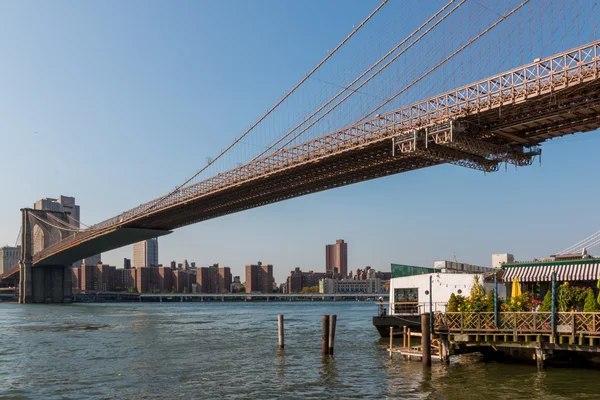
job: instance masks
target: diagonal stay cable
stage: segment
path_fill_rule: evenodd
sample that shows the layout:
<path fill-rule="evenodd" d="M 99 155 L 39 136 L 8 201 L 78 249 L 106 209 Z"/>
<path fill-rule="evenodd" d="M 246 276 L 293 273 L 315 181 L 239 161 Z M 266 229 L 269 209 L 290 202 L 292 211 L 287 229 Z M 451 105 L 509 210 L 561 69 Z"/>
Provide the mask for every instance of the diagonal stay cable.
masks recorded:
<path fill-rule="evenodd" d="M 557 253 L 558 254 L 565 254 L 572 251 L 585 247 L 586 243 L 588 243 L 594 240 L 600 236 L 600 230 L 570 246 L 563 250 Z"/>
<path fill-rule="evenodd" d="M 366 114 L 356 122 L 364 121 L 368 117 L 392 101 L 411 87 L 422 80 L 448 61 L 454 57 L 490 31 L 502 22 L 515 13 L 529 2 L 531 0 L 525 0 L 509 12 L 505 14 L 493 24 L 480 33 L 443 60 L 441 61 L 421 76 L 413 81 L 407 86 Z"/>
<path fill-rule="evenodd" d="M 68 229 L 76 229 L 80 232 L 81 228 L 72 224 L 62 220 L 52 214 L 48 214 L 49 217 L 54 221 L 60 224 Z"/>
<path fill-rule="evenodd" d="M 31 212 L 30 216 L 32 216 L 39 221 L 47 225 L 57 229 L 59 230 L 75 232 L 79 232 L 81 230 L 77 229 L 71 229 L 64 227 L 58 226 L 51 223 L 50 222 L 43 219 L 32 213 Z"/>
<path fill-rule="evenodd" d="M 22 233 L 22 226 L 20 226 L 16 241 L 15 242 L 15 247 L 17 247 L 20 238 Z"/>
<path fill-rule="evenodd" d="M 147 212 L 162 202 L 162 201 L 178 191 L 189 183 L 219 159 L 253 130 L 257 126 L 263 121 L 280 105 L 305 82 L 322 66 L 345 44 L 388 2 L 388 0 L 383 0 L 383 2 L 367 17 L 339 44 L 316 66 L 299 82 L 288 92 L 271 108 L 257 121 L 232 143 L 191 177 L 183 183 L 170 192 L 158 199 L 148 208 L 141 212 Z"/>
<path fill-rule="evenodd" d="M 257 160 L 284 140 L 335 100 L 345 92 L 351 90 L 348 94 L 315 120 L 276 150 L 275 152 L 279 151 L 297 138 L 317 123 L 334 110 L 385 69 L 442 22 L 467 1 L 463 0 L 453 8 L 437 22 L 429 28 L 380 68 L 372 75 L 364 81 L 356 88 L 351 88 L 361 79 L 374 69 L 404 44 L 413 37 L 438 16 L 442 13 L 452 4 L 457 0 L 452 0 L 416 29 L 406 38 L 387 53 L 328 101 L 292 129 L 260 154 L 252 159 L 249 163 Z"/>

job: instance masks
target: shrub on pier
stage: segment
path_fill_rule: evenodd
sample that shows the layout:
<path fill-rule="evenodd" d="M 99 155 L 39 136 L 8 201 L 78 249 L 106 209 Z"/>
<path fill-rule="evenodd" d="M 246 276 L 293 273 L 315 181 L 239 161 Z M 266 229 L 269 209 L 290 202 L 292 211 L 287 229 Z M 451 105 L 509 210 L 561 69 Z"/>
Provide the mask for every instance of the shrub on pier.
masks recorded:
<path fill-rule="evenodd" d="M 490 290 L 487 295 L 486 298 L 486 311 L 489 312 L 493 312 L 495 311 L 494 306 L 494 291 L 492 290 Z"/>
<path fill-rule="evenodd" d="M 600 311 L 600 307 L 597 301 L 593 291 L 590 287 L 587 291 L 587 293 L 584 306 L 584 312 L 596 312 Z"/>
<path fill-rule="evenodd" d="M 448 305 L 448 312 L 458 312 L 459 303 L 457 298 L 455 294 L 453 293 L 452 293 L 449 300 Z"/>
<path fill-rule="evenodd" d="M 558 293 L 558 308 L 560 312 L 579 311 L 583 309 L 585 301 L 587 294 L 587 288 L 573 287 L 568 284 L 568 282 L 563 283 L 565 284 L 559 286 L 557 291 Z"/>
<path fill-rule="evenodd" d="M 539 310 L 541 312 L 551 312 L 552 310 L 552 295 L 551 290 L 548 290 L 545 295 L 542 303 Z"/>
<path fill-rule="evenodd" d="M 524 292 L 524 293 L 518 296 L 513 296 L 509 298 L 503 306 L 502 311 L 515 312 L 522 312 L 531 311 L 533 307 L 533 297 L 532 293 L 528 292 Z"/>

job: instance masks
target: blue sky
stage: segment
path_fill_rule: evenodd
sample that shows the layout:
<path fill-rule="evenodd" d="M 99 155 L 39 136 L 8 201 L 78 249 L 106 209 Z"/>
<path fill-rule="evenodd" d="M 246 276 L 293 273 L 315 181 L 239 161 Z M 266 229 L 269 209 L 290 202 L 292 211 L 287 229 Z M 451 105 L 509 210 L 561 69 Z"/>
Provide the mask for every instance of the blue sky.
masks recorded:
<path fill-rule="evenodd" d="M 0 243 L 14 245 L 19 228 L 20 209 L 43 197 L 75 196 L 82 209 L 82 221 L 91 225 L 165 193 L 182 182 L 240 134 L 315 65 L 380 3 L 376 1 L 254 1 L 207 1 L 49 2 L 5 1 L 0 4 L 0 165 L 4 176 L 0 214 Z M 398 175 L 283 202 L 189 226 L 160 239 L 159 262 L 187 259 L 201 265 L 221 263 L 243 276 L 243 264 L 260 261 L 274 264 L 275 278 L 280 283 L 292 268 L 324 270 L 324 245 L 343 237 L 349 244 L 349 263 L 352 270 L 368 265 L 387 271 L 391 262 L 427 265 L 439 258 L 489 265 L 492 253 L 511 252 L 523 260 L 559 251 L 600 228 L 600 217 L 596 211 L 599 194 L 597 152 L 600 142 L 597 131 L 556 140 L 543 147 L 542 165 L 487 174 L 448 165 Z M 547 56 L 598 36 L 581 21 L 580 35 L 569 36 L 569 26 L 545 33 L 546 37 L 529 45 L 515 37 L 510 45 L 522 50 L 495 67 L 494 61 L 467 64 L 473 81 L 530 60 L 529 52 Z M 446 2 L 433 0 L 426 8 L 415 1 L 404 4 L 393 1 L 382 10 L 384 22 L 397 21 L 380 33 L 373 26 L 349 54 L 359 55 L 363 48 L 373 52 L 411 31 Z M 453 75 L 447 80 L 422 86 L 419 93 L 436 93 L 465 79 Z M 130 246 L 103 255 L 103 261 L 121 267 L 123 257 L 131 257 Z M 481 12 L 473 2 L 462 18 L 473 18 Z M 428 60 L 407 61 L 406 68 L 415 68 Z M 540 22 L 555 23 L 547 12 Z M 480 46 L 478 56 L 485 55 L 486 46 Z M 588 10 L 593 20 L 598 7 Z M 535 1 L 528 12 L 535 16 Z M 365 46 L 369 39 L 378 46 Z M 531 29 L 538 24 L 532 16 Z"/>

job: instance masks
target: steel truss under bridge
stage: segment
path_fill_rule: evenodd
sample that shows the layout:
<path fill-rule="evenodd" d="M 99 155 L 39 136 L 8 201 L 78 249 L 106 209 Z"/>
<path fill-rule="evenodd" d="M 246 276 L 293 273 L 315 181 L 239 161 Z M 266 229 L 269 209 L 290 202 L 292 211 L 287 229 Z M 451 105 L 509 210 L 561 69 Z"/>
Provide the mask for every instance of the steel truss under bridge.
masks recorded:
<path fill-rule="evenodd" d="M 392 138 L 392 155 L 413 155 L 470 168 L 486 172 L 496 172 L 501 162 L 522 166 L 530 166 L 536 156 L 541 155 L 541 148 L 537 146 L 524 146 L 516 144 L 495 144 L 482 140 L 484 135 L 479 127 L 465 122 L 458 122 L 454 119 L 449 119 L 421 129 L 414 129 Z"/>

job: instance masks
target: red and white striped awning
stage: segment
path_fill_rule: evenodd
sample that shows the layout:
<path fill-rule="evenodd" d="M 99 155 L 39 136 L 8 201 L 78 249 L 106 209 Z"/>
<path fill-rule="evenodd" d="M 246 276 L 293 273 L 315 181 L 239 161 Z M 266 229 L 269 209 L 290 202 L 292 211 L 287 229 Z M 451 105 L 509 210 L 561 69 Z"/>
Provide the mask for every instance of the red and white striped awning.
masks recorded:
<path fill-rule="evenodd" d="M 552 270 L 556 270 L 556 281 L 581 281 L 598 280 L 600 271 L 600 263 L 582 263 L 580 264 L 569 264 L 563 265 L 547 264 L 531 266 L 523 266 L 509 267 L 505 269 L 503 278 L 505 282 L 511 282 L 516 275 L 520 282 L 542 282 L 551 281 Z"/>

